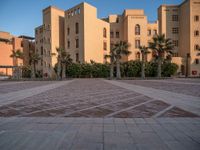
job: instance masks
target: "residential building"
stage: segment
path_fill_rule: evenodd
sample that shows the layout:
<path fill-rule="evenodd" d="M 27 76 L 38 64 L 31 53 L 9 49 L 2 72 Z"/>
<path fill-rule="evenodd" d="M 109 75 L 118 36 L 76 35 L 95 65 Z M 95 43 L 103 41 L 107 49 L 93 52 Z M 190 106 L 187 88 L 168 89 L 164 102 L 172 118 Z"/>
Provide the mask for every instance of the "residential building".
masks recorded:
<path fill-rule="evenodd" d="M 150 42 L 153 36 L 157 34 L 158 32 L 158 22 L 148 22 L 147 17 L 144 13 L 144 10 L 131 10 L 125 9 L 122 15 L 110 15 L 107 19 L 110 24 L 110 41 L 111 49 L 114 45 L 114 44 L 120 41 L 127 41 L 130 45 L 129 49 L 132 53 L 127 57 L 124 56 L 122 60 L 124 61 L 131 60 L 141 60 L 141 54 L 139 50 L 140 45 L 141 46 L 148 46 L 148 42 Z M 147 61 L 152 59 L 152 55 L 150 53 L 147 57 Z"/>
<path fill-rule="evenodd" d="M 56 48 L 60 47 L 65 49 L 70 55 L 74 62 L 80 62 L 80 63 L 93 61 L 101 63 L 105 63 L 104 55 L 108 54 L 110 50 L 110 28 L 109 23 L 97 18 L 97 9 L 94 7 L 84 2 L 72 8 L 65 11 L 57 8 L 53 6 L 49 6 L 49 7 L 43 10 L 43 24 L 35 29 L 36 47 L 36 52 L 42 57 L 41 62 L 37 66 L 37 70 L 41 70 L 43 74 L 50 76 L 54 75 L 53 74 L 53 68 L 57 62 L 57 53 Z M 52 53 L 56 55 L 52 56 Z"/>
<path fill-rule="evenodd" d="M 171 38 L 175 46 L 175 49 L 176 53 L 174 54 L 173 61 L 178 64 L 179 64 L 180 68 L 180 72 L 184 75 L 189 76 L 199 76 L 200 74 L 200 56 L 197 56 L 198 50 L 200 47 L 200 13 L 200 0 L 185 0 L 184 2 L 179 5 L 161 5 L 158 9 L 159 31 L 160 34 L 165 34 L 167 38 Z"/>
<path fill-rule="evenodd" d="M 34 38 L 22 35 L 23 36 L 17 36 L 19 37 L 9 34 L 11 33 L 0 31 L 0 74 L 7 75 L 12 75 L 12 67 L 14 66 L 13 62 L 13 58 L 10 57 L 11 53 L 12 55 L 12 50 L 20 50 L 22 51 L 24 55 L 24 60 L 18 59 L 18 65 L 20 66 L 25 65 L 29 65 L 29 54 L 30 50 L 34 50 L 35 48 Z"/>

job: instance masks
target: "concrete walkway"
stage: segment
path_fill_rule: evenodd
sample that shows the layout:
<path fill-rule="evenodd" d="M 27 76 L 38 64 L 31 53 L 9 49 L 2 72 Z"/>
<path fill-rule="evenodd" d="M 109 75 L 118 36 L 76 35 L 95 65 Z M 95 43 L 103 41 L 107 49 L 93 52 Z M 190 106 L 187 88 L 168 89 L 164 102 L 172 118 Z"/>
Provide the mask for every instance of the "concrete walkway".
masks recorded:
<path fill-rule="evenodd" d="M 0 149 L 3 150 L 53 150 L 199 150 L 200 144 L 200 119 L 182 118 L 160 118 L 154 119 L 150 118 L 145 119 L 139 118 L 130 119 L 110 118 L 54 118 L 56 117 L 50 118 L 18 118 L 13 117 L 9 118 L 0 118 Z"/>
<path fill-rule="evenodd" d="M 174 106 L 176 106 L 188 111 L 200 115 L 200 97 L 198 97 L 182 94 L 172 92 L 168 91 L 161 90 L 148 87 L 145 87 L 137 85 L 124 83 L 120 81 L 107 80 L 103 80 L 106 82 L 114 85 L 120 87 L 136 92 L 147 96 L 156 99 L 161 100 Z"/>
<path fill-rule="evenodd" d="M 73 81 L 74 80 L 69 80 L 67 81 L 63 81 L 61 82 L 59 81 L 55 83 L 47 85 L 31 88 L 27 89 L 14 92 L 12 92 L 4 94 L 0 94 L 0 106 L 1 106 L 15 102 L 26 98 L 29 97 L 36 95 L 49 90 L 54 89 L 67 84 Z"/>

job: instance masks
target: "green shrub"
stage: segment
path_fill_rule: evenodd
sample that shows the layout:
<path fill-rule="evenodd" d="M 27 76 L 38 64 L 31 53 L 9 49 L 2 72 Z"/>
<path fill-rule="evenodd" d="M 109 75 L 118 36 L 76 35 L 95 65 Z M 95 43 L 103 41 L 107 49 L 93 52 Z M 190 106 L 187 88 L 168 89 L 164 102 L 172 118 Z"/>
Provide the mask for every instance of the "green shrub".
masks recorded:
<path fill-rule="evenodd" d="M 163 63 L 162 66 L 162 76 L 167 77 L 172 77 L 170 76 L 175 75 L 176 71 L 177 73 L 178 65 L 174 63 L 168 63 L 170 62 L 166 63 Z"/>
<path fill-rule="evenodd" d="M 23 66 L 22 69 L 22 77 L 25 78 L 30 78 L 31 76 L 31 67 L 29 66 Z"/>

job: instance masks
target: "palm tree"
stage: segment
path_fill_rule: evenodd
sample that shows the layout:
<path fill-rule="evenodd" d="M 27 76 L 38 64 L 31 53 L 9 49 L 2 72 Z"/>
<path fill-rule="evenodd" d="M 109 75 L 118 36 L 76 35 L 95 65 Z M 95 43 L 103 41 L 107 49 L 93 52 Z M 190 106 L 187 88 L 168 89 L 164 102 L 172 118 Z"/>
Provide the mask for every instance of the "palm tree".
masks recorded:
<path fill-rule="evenodd" d="M 163 61 L 164 55 L 166 53 L 172 53 L 172 51 L 174 47 L 174 45 L 172 43 L 171 39 L 165 38 L 165 35 L 163 34 L 161 35 L 157 35 L 154 37 L 153 38 L 153 42 L 149 42 L 149 48 L 153 50 L 156 54 L 158 65 L 158 72 L 157 76 L 160 77 L 161 77 L 161 65 Z"/>
<path fill-rule="evenodd" d="M 72 61 L 72 59 L 71 59 L 69 54 L 64 50 L 66 49 L 60 48 L 56 48 L 58 54 L 57 59 L 57 76 L 59 80 L 61 78 L 60 74 L 61 76 L 61 70 L 62 72 L 62 79 L 65 78 L 66 78 L 66 65 L 69 65 Z M 53 55 L 55 55 L 54 53 Z"/>
<path fill-rule="evenodd" d="M 114 57 L 116 61 L 117 74 L 117 78 L 120 79 L 121 77 L 120 65 L 120 61 L 123 55 L 127 56 L 131 54 L 131 53 L 128 49 L 130 45 L 126 42 L 125 41 L 121 41 L 115 44 L 113 49 Z"/>
<path fill-rule="evenodd" d="M 62 79 L 66 78 L 66 67 L 70 64 L 72 63 L 72 59 L 70 58 L 70 54 L 66 53 L 68 52 L 62 51 L 61 54 L 61 58 L 60 56 L 61 60 L 62 74 Z"/>
<path fill-rule="evenodd" d="M 31 78 L 35 78 L 36 76 L 36 63 L 39 63 L 37 62 L 41 59 L 39 55 L 40 54 L 35 53 L 34 51 L 30 51 L 30 58 L 31 72 Z"/>
<path fill-rule="evenodd" d="M 105 59 L 110 58 L 110 78 L 112 79 L 113 78 L 114 68 L 115 59 L 115 55 L 114 50 L 116 50 L 112 48 L 110 51 L 110 54 L 109 55 L 105 55 L 104 57 Z"/>
<path fill-rule="evenodd" d="M 145 65 L 146 59 L 144 58 L 146 58 L 148 53 L 150 53 L 150 51 L 148 51 L 148 47 L 142 46 L 140 46 L 139 49 L 142 55 L 142 59 L 141 72 L 141 77 L 144 78 L 145 78 Z"/>
<path fill-rule="evenodd" d="M 24 57 L 24 56 L 23 52 L 19 49 L 17 50 L 12 50 L 12 55 L 11 53 L 10 57 L 13 58 L 13 64 L 16 68 L 14 70 L 13 74 L 14 78 L 19 78 L 19 73 L 20 71 L 18 67 L 18 59 L 23 59 Z"/>

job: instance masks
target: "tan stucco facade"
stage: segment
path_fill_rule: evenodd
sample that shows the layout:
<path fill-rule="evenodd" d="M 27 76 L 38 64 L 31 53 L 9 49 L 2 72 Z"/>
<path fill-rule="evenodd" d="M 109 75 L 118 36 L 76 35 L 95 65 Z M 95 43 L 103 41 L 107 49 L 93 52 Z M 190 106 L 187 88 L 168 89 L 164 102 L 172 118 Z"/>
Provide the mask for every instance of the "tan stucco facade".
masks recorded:
<path fill-rule="evenodd" d="M 197 52 L 194 48 L 196 45 L 200 45 L 199 36 L 194 36 L 194 31 L 200 31 L 200 26 L 199 21 L 194 21 L 194 17 L 196 16 L 200 17 L 200 4 L 200 0 L 187 0 L 179 5 L 161 5 L 158 9 L 158 21 L 153 22 L 149 22 L 143 10 L 139 9 L 125 9 L 122 15 L 110 15 L 106 18 L 101 19 L 97 18 L 97 9 L 89 4 L 84 2 L 65 11 L 53 6 L 48 7 L 43 10 L 43 24 L 35 29 L 36 46 L 36 50 L 42 57 L 41 63 L 38 63 L 37 69 L 51 76 L 53 71 L 53 67 L 57 61 L 55 56 L 50 55 L 56 52 L 56 47 L 63 47 L 71 56 L 74 62 L 80 62 L 80 63 L 93 61 L 103 63 L 105 62 L 104 55 L 108 54 L 113 45 L 121 40 L 126 41 L 130 44 L 129 50 L 133 53 L 128 57 L 123 57 L 122 61 L 133 60 L 141 60 L 141 55 L 139 51 L 139 46 L 148 46 L 148 44 L 152 39 L 153 36 L 157 34 L 165 34 L 167 38 L 171 38 L 175 46 L 175 54 L 173 55 L 172 62 L 179 64 L 179 72 L 186 74 L 185 64 L 187 61 L 186 56 L 189 52 L 191 58 L 188 59 L 188 74 L 191 76 L 198 76 L 200 72 L 199 64 L 195 64 L 199 61 L 199 56 L 196 56 Z M 149 62 L 152 58 L 152 54 L 148 54 L 147 59 Z M 196 70 L 196 75 L 193 74 Z"/>
<path fill-rule="evenodd" d="M 13 58 L 10 57 L 11 53 L 12 55 L 12 50 L 20 50 L 22 51 L 24 55 L 24 60 L 18 59 L 18 64 L 19 66 L 28 65 L 29 63 L 29 51 L 35 49 L 35 44 L 33 40 L 27 39 L 30 37 L 21 36 L 17 37 L 7 32 L 4 32 L 0 31 L 0 66 L 13 66 Z M 10 68 L 6 69 L 4 68 L 0 68 L 0 73 L 6 75 L 12 75 L 12 69 Z"/>
<path fill-rule="evenodd" d="M 165 34 L 167 38 L 171 38 L 176 46 L 175 50 L 176 50 L 177 54 L 175 54 L 176 57 L 181 57 L 183 59 L 182 60 L 179 58 L 180 62 L 177 64 L 181 67 L 180 72 L 184 75 L 188 74 L 188 76 L 199 76 L 200 74 L 200 56 L 196 56 L 198 52 L 197 47 L 200 47 L 200 0 L 186 0 L 186 1 L 179 5 L 161 5 L 158 9 L 159 28 L 160 34 Z"/>
<path fill-rule="evenodd" d="M 154 35 L 156 35 L 158 31 L 158 21 L 150 23 L 148 22 L 147 17 L 144 13 L 144 10 L 124 10 L 123 14 L 121 15 L 110 15 L 107 19 L 110 24 L 110 33 L 111 37 L 110 38 L 111 48 L 116 42 L 123 41 L 127 41 L 130 45 L 129 49 L 132 53 L 127 57 L 123 57 L 124 62 L 125 61 L 130 60 L 136 60 L 140 59 L 141 61 L 141 55 L 139 50 L 139 46 L 148 46 L 148 44 Z M 151 54 L 150 53 L 147 57 L 148 61 L 152 59 Z"/>

